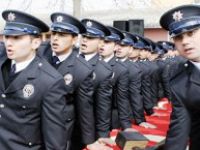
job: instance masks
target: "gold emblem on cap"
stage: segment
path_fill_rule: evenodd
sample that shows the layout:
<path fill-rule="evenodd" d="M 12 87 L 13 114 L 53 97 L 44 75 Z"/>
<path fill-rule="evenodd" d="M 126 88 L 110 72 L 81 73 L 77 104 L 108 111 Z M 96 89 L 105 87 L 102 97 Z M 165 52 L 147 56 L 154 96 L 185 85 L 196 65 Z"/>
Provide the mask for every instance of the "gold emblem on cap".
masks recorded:
<path fill-rule="evenodd" d="M 180 21 L 183 17 L 183 13 L 180 12 L 182 11 L 175 11 L 173 14 L 173 19 L 176 21 Z"/>
<path fill-rule="evenodd" d="M 91 27 L 92 26 L 92 22 L 91 21 L 87 21 L 86 25 L 87 27 Z"/>
<path fill-rule="evenodd" d="M 62 22 L 63 20 L 63 16 L 57 16 L 56 21 L 58 22 Z"/>
<path fill-rule="evenodd" d="M 14 21 L 16 17 L 14 13 L 10 12 L 7 17 L 8 21 Z"/>

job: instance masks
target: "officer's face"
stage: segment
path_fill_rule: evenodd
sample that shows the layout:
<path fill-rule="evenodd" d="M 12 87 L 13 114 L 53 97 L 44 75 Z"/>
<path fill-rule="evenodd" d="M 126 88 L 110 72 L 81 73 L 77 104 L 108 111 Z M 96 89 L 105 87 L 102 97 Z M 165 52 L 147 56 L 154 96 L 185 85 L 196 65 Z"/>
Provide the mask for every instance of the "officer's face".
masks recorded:
<path fill-rule="evenodd" d="M 142 59 L 146 59 L 148 56 L 148 51 L 147 51 L 144 49 L 143 48 L 140 52 L 140 58 Z"/>
<path fill-rule="evenodd" d="M 116 50 L 116 54 L 115 52 L 116 57 L 121 58 L 123 58 L 128 57 L 132 49 L 132 47 L 131 46 L 123 45 L 118 45 L 118 48 Z"/>
<path fill-rule="evenodd" d="M 99 45 L 101 40 L 100 38 L 96 38 L 92 37 L 82 36 L 80 42 L 81 43 L 80 46 L 80 51 L 84 54 L 91 54 L 97 52 L 98 48 Z"/>
<path fill-rule="evenodd" d="M 98 51 L 101 56 L 105 58 L 106 58 L 110 56 L 114 53 L 115 46 L 116 46 L 115 42 L 109 41 L 107 41 L 101 40 L 100 45 Z"/>
<path fill-rule="evenodd" d="M 200 41 L 199 43 L 200 39 L 200 29 L 195 29 L 197 30 L 189 31 L 187 32 L 177 36 L 173 38 L 174 42 L 176 47 L 179 52 L 180 55 L 188 59 L 193 61 L 200 62 Z"/>
<path fill-rule="evenodd" d="M 174 56 L 174 52 L 172 50 L 168 50 L 166 54 L 166 56 L 172 56 L 170 57 Z"/>
<path fill-rule="evenodd" d="M 56 32 L 52 31 L 51 34 L 51 45 L 52 51 L 53 51 L 58 55 L 60 55 L 68 53 L 69 51 L 73 46 L 76 43 L 77 37 L 72 35 L 72 34 L 63 33 L 59 32 Z"/>
<path fill-rule="evenodd" d="M 24 61 L 29 60 L 35 55 L 35 51 L 39 46 L 41 44 L 41 40 L 40 38 L 36 38 L 30 35 L 21 35 L 19 36 L 5 36 L 3 37 L 6 49 L 7 56 L 8 58 L 17 61 L 15 62 L 20 62 Z"/>
<path fill-rule="evenodd" d="M 130 58 L 134 58 L 139 57 L 139 54 L 140 50 L 135 48 L 132 48 L 132 50 L 129 56 Z"/>
<path fill-rule="evenodd" d="M 152 61 L 158 58 L 158 54 L 152 54 L 148 57 L 150 61 Z"/>

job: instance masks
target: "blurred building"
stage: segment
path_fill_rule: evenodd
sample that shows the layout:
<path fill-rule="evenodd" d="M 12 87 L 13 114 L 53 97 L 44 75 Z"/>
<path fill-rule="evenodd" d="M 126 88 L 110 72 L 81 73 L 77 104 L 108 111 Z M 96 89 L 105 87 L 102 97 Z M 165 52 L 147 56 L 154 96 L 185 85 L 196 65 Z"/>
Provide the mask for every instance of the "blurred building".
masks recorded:
<path fill-rule="evenodd" d="M 159 19 L 162 14 L 167 10 L 171 8 L 179 5 L 188 4 L 199 4 L 200 0 L 99 0 L 56 0 L 0 0 L 0 12 L 6 9 L 15 9 L 27 12 L 32 14 L 38 17 L 43 20 L 50 25 L 50 19 L 49 17 L 51 13 L 56 12 L 64 12 L 73 15 L 79 19 L 85 18 L 89 18 L 98 20 L 106 25 L 113 25 L 113 22 L 119 20 L 137 20 L 139 19 L 144 21 L 144 35 L 150 38 L 155 41 L 162 40 L 169 40 L 168 33 L 160 27 L 159 23 Z M 2 30 L 5 23 L 1 17 L 0 20 L 0 30 Z M 43 36 L 44 40 L 47 36 Z"/>

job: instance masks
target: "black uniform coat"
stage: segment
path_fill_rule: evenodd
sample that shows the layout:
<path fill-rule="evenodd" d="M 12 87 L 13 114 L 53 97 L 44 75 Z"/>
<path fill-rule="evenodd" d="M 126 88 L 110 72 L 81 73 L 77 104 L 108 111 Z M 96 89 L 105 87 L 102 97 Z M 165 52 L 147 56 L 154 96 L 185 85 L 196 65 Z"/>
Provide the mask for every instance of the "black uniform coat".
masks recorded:
<path fill-rule="evenodd" d="M 144 122 L 146 121 L 144 115 L 143 101 L 141 93 L 141 86 L 142 82 L 141 81 L 141 77 L 142 73 L 140 68 L 138 62 L 133 62 L 128 59 L 123 63 L 125 63 L 128 69 L 129 73 L 129 96 L 131 107 L 136 124 L 141 124 L 139 123 Z"/>
<path fill-rule="evenodd" d="M 129 107 L 128 91 L 129 81 L 128 74 L 128 70 L 124 64 L 119 61 L 118 62 L 114 56 L 108 63 L 112 68 L 114 75 L 113 73 L 112 86 L 113 91 L 112 96 L 112 117 L 112 128 L 113 128 L 120 123 L 119 127 L 120 127 L 123 129 L 129 128 L 131 127 L 130 116 L 129 112 L 127 108 Z M 118 112 L 117 113 L 113 112 L 114 111 Z M 114 118 L 119 118 L 119 120 Z M 115 122 L 118 121 L 120 122 Z"/>
<path fill-rule="evenodd" d="M 143 106 L 148 116 L 149 115 L 153 114 L 153 108 L 154 104 L 151 98 L 151 69 L 149 65 L 149 61 L 147 60 L 145 61 L 143 60 L 139 62 L 139 65 L 142 71 L 141 78 L 141 92 L 143 99 Z"/>
<path fill-rule="evenodd" d="M 5 46 L 3 42 L 0 42 L 0 58 L 6 56 L 6 51 Z"/>
<path fill-rule="evenodd" d="M 79 57 L 77 51 L 75 50 L 69 55 L 70 56 L 58 65 L 57 71 L 62 74 L 66 83 L 65 89 L 66 93 L 66 97 L 67 103 L 69 107 L 67 111 L 68 113 L 68 121 L 66 125 L 66 128 L 68 132 L 67 134 L 68 136 L 68 140 L 70 140 L 74 124 L 75 119 L 76 121 L 76 125 L 74 130 L 78 130 L 79 129 L 78 135 L 81 136 L 81 143 L 84 144 L 90 144 L 94 142 L 95 140 L 95 127 L 94 123 L 93 104 L 93 89 L 94 91 L 93 84 L 93 72 L 91 66 L 81 57 Z M 44 43 L 42 44 L 38 52 L 40 56 L 41 54 L 51 65 L 52 63 L 52 51 L 49 43 Z"/>
<path fill-rule="evenodd" d="M 64 81 L 62 76 L 44 60 L 38 57 L 35 58 L 25 69 L 21 71 L 15 79 L 9 84 L 7 89 L 5 85 L 6 81 L 4 80 L 9 80 L 8 75 L 8 69 L 9 70 L 11 61 L 6 58 L 0 60 L 0 96 L 1 94 L 0 101 L 0 150 L 50 150 L 54 149 L 65 150 L 66 146 L 65 122 L 67 118 L 65 116 L 66 105 L 64 97 L 65 92 L 64 90 Z"/>
<path fill-rule="evenodd" d="M 159 70 L 158 72 L 159 68 L 157 64 L 157 61 L 155 60 L 153 61 L 149 61 L 149 66 L 151 70 L 150 79 L 151 77 L 151 97 L 152 103 L 156 106 L 159 99 L 158 92 L 159 86 L 158 82 L 159 84 L 159 78 L 160 74 L 159 76 Z"/>
<path fill-rule="evenodd" d="M 101 60 L 99 60 L 99 55 L 97 54 L 88 61 L 92 66 L 94 70 L 95 75 L 94 78 L 94 93 L 93 97 L 95 102 L 95 118 L 96 130 L 97 138 L 102 137 L 108 137 L 109 135 L 110 126 L 111 122 L 111 116 L 110 118 L 111 112 L 111 108 L 112 102 L 111 98 L 112 94 L 112 86 L 111 82 L 113 73 L 112 72 L 112 68 L 105 62 Z"/>
<path fill-rule="evenodd" d="M 190 138 L 190 150 L 199 150 L 200 146 L 200 141 L 199 143 L 200 135 L 200 96 L 199 98 L 200 92 L 200 70 L 190 62 L 188 60 L 188 62 L 177 64 L 173 66 L 170 70 L 170 84 L 172 95 L 172 100 L 173 108 L 171 116 L 171 120 L 166 142 L 165 149 L 168 150 L 185 150 L 187 143 L 188 145 L 188 141 Z"/>

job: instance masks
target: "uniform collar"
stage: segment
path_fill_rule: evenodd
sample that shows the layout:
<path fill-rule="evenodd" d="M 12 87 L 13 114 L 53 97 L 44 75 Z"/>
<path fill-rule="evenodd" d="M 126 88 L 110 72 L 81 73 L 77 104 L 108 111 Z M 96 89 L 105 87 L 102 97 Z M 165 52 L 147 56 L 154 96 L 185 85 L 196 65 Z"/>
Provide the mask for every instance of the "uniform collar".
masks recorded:
<path fill-rule="evenodd" d="M 194 66 L 198 68 L 199 71 L 200 69 L 200 62 L 195 62 L 191 61 L 192 64 L 194 64 Z"/>
<path fill-rule="evenodd" d="M 129 58 L 126 57 L 119 60 L 122 62 L 124 62 Z"/>
<path fill-rule="evenodd" d="M 54 51 L 52 54 L 53 56 L 57 56 L 59 60 L 61 62 L 62 62 L 68 58 L 71 54 L 72 53 L 72 49 L 70 49 L 68 53 L 61 55 L 60 54 L 58 57 Z"/>
<path fill-rule="evenodd" d="M 114 54 L 112 54 L 112 55 L 104 59 L 105 62 L 109 62 L 114 56 Z"/>
<path fill-rule="evenodd" d="M 85 54 L 85 60 L 88 61 L 92 58 L 98 53 L 96 51 L 95 53 L 89 54 Z"/>
<path fill-rule="evenodd" d="M 16 65 L 16 69 L 15 73 L 17 73 L 21 71 L 27 67 L 33 60 L 35 58 L 35 54 L 31 59 L 21 62 L 17 63 L 14 59 L 13 61 L 12 59 L 11 66 L 15 64 Z"/>

